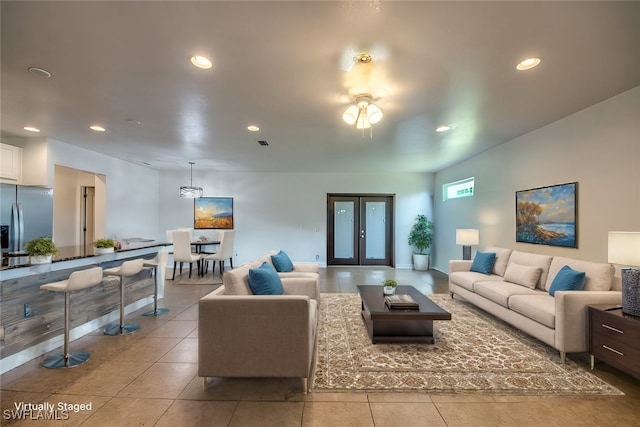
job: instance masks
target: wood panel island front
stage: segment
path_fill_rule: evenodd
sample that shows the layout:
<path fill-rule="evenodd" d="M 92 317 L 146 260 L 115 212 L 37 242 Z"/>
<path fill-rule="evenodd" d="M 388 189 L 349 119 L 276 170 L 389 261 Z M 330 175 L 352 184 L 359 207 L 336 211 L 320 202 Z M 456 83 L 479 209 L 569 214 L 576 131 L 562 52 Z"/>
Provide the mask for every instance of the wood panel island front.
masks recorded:
<path fill-rule="evenodd" d="M 138 258 L 151 259 L 160 251 L 166 250 L 167 243 L 154 241 L 124 243 L 118 251 L 108 254 L 84 253 L 81 247 L 63 247 L 50 265 L 28 265 L 28 257 L 10 257 L 0 269 L 0 374 L 61 346 L 63 342 L 64 328 L 64 293 L 41 291 L 40 285 L 67 279 L 72 272 L 98 266 L 104 269 L 117 266 L 125 261 Z M 110 322 L 118 319 L 120 295 L 118 277 L 105 275 L 100 284 L 73 294 L 71 308 L 71 339 L 76 339 Z M 152 269 L 146 268 L 139 273 L 126 280 L 125 312 L 129 313 L 153 302 L 154 284 Z M 164 272 L 164 267 L 158 273 L 159 299 L 163 294 Z"/>

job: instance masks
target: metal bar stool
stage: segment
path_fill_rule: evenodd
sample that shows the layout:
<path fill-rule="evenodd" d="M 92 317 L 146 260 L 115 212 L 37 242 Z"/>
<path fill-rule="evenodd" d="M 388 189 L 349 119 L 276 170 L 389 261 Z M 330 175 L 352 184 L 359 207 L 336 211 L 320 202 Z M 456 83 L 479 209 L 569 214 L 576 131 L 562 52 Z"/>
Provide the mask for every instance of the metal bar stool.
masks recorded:
<path fill-rule="evenodd" d="M 115 275 L 120 277 L 120 317 L 119 324 L 113 323 L 106 326 L 104 330 L 104 334 L 109 335 L 121 335 L 135 332 L 139 329 L 139 325 L 135 323 L 124 324 L 124 310 L 125 306 L 124 293 L 124 277 L 135 275 L 143 269 L 144 258 L 137 259 L 123 262 L 121 266 L 103 270 L 105 275 Z"/>
<path fill-rule="evenodd" d="M 157 253 L 156 257 L 150 260 L 144 260 L 143 267 L 153 267 L 154 287 L 154 307 L 153 311 L 150 311 L 143 314 L 143 316 L 158 316 L 163 315 L 169 312 L 171 310 L 164 308 L 157 308 L 158 298 L 158 268 L 165 268 L 167 263 L 168 257 L 168 253 L 164 250 L 162 250 Z"/>
<path fill-rule="evenodd" d="M 41 286 L 40 289 L 56 292 L 65 292 L 65 320 L 64 341 L 63 354 L 48 357 L 41 363 L 44 367 L 53 369 L 62 368 L 69 368 L 77 366 L 89 360 L 90 354 L 85 351 L 77 351 L 71 352 L 69 343 L 70 339 L 70 296 L 71 292 L 81 290 L 101 283 L 103 276 L 103 270 L 99 267 L 95 267 L 89 269 L 76 271 L 72 272 L 67 280 L 50 283 Z"/>

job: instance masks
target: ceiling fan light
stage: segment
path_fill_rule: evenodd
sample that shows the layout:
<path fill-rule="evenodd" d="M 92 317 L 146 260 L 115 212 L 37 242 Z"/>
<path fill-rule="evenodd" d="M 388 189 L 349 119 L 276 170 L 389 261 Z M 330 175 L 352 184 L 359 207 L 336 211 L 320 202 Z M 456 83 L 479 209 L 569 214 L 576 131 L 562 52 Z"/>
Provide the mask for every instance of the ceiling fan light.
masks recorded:
<path fill-rule="evenodd" d="M 347 108 L 343 114 L 342 118 L 347 124 L 351 125 L 355 124 L 358 119 L 359 110 L 357 106 L 356 105 L 352 105 Z"/>
<path fill-rule="evenodd" d="M 382 118 L 383 114 L 381 110 L 378 106 L 374 104 L 370 104 L 367 108 L 367 116 L 368 120 L 371 124 L 375 124 L 379 122 Z"/>
<path fill-rule="evenodd" d="M 371 128 L 371 124 L 365 112 L 365 113 L 360 114 L 357 120 L 356 128 L 359 129 L 366 129 Z"/>

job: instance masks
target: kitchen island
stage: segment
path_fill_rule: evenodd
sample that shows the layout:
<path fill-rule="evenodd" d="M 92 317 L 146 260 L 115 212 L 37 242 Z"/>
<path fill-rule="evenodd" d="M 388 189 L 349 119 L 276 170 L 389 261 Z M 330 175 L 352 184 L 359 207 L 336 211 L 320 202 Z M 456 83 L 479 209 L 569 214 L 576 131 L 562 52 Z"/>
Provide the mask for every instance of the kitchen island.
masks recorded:
<path fill-rule="evenodd" d="M 166 250 L 167 243 L 156 241 L 134 241 L 123 244 L 121 248 L 113 253 L 96 255 L 91 248 L 91 253 L 84 253 L 81 247 L 63 247 L 51 264 L 28 265 L 28 257 L 9 257 L 7 264 L 0 269 L 0 351 L 2 357 L 0 364 L 1 374 L 62 345 L 64 330 L 64 293 L 54 293 L 40 290 L 40 285 L 66 279 L 74 271 L 97 266 L 104 269 L 117 266 L 127 260 L 139 258 L 152 259 L 159 251 Z M 76 339 L 108 323 L 118 319 L 119 299 L 119 279 L 114 276 L 105 276 L 99 285 L 72 294 L 71 310 L 71 340 Z M 154 284 L 152 270 L 145 268 L 140 273 L 127 279 L 125 312 L 130 313 L 153 302 Z M 164 268 L 158 270 L 158 298 L 163 296 Z"/>

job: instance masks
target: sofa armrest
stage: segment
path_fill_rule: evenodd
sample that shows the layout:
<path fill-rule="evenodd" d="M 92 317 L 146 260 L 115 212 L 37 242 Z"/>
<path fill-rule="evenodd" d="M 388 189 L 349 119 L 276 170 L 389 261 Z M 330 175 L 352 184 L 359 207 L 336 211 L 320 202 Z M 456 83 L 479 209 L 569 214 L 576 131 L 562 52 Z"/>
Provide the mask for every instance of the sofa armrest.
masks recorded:
<path fill-rule="evenodd" d="M 556 335 L 555 333 L 556 348 L 563 352 L 583 352 L 588 351 L 588 313 L 587 306 L 598 304 L 621 304 L 621 291 L 557 291 L 555 294 L 555 314 L 556 318 L 555 323 Z"/>
<path fill-rule="evenodd" d="M 285 295 L 303 295 L 308 297 L 317 301 L 320 299 L 319 282 L 315 277 L 281 277 Z"/>
<path fill-rule="evenodd" d="M 469 260 L 450 260 L 449 263 L 449 273 L 460 271 L 470 271 L 471 266 L 473 261 Z"/>
<path fill-rule="evenodd" d="M 216 295 L 208 294 L 199 301 L 198 342 L 199 363 L 198 374 L 203 377 L 307 377 L 313 355 L 316 327 L 313 323 L 317 318 L 316 314 L 311 312 L 317 306 L 306 296 L 256 296 Z"/>

